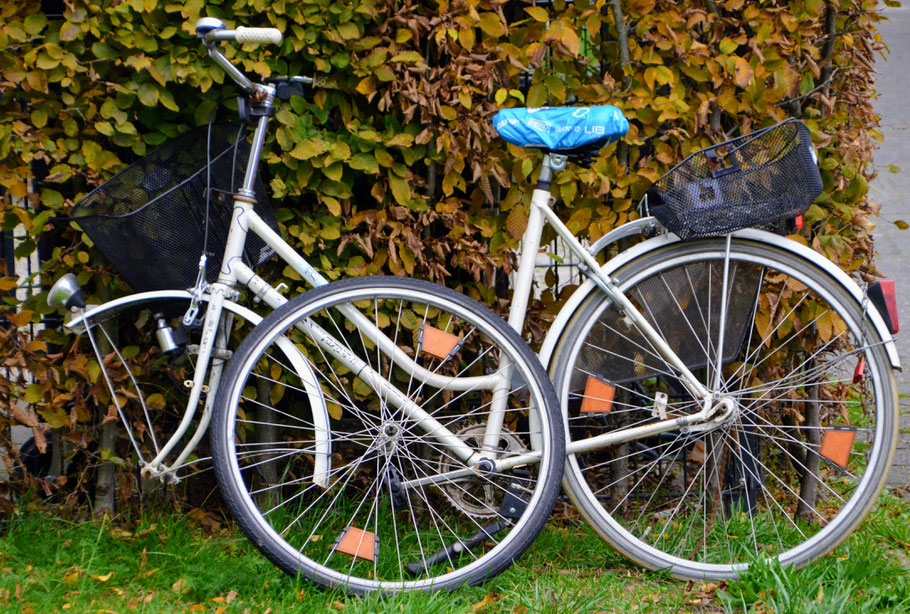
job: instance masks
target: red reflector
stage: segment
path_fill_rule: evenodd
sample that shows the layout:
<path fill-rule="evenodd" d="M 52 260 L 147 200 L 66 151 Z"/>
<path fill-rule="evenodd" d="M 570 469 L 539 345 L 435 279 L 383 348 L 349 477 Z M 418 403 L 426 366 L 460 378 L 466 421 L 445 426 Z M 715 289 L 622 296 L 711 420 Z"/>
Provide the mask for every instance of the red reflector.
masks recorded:
<path fill-rule="evenodd" d="M 865 366 L 865 359 L 863 355 L 858 362 L 855 368 L 853 378 L 853 383 L 857 384 L 861 382 L 864 374 Z"/>
<path fill-rule="evenodd" d="M 804 222 L 803 217 L 802 215 L 798 215 L 794 220 L 795 226 L 797 231 L 801 231 Z"/>
<path fill-rule="evenodd" d="M 899 331 L 898 313 L 896 299 L 895 283 L 891 280 L 881 280 L 869 286 L 867 293 L 870 300 L 874 305 L 884 320 L 892 336 Z"/>

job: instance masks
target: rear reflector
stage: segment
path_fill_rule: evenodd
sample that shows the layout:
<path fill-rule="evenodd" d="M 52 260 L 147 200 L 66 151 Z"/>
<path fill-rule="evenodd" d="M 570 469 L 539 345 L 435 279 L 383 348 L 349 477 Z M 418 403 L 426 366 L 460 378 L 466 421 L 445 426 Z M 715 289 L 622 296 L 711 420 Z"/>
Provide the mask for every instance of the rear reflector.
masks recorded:
<path fill-rule="evenodd" d="M 794 224 L 797 232 L 802 230 L 804 224 L 804 220 L 802 215 L 800 215 L 795 217 L 794 220 Z"/>
<path fill-rule="evenodd" d="M 892 335 L 899 333 L 898 309 L 897 311 L 895 284 L 892 280 L 881 280 L 870 285 L 867 292 L 869 298 L 884 320 L 889 330 Z"/>
<path fill-rule="evenodd" d="M 614 386 L 599 379 L 589 375 L 586 383 L 583 400 L 580 409 L 581 413 L 607 413 L 611 411 L 615 390 Z"/>

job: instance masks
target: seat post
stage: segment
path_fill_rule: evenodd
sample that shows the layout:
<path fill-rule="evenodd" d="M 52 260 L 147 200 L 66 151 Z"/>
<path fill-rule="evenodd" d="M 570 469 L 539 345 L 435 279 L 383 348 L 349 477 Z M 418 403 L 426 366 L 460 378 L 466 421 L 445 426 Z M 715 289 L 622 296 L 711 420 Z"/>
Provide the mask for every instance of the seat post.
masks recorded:
<path fill-rule="evenodd" d="M 550 191 L 551 184 L 557 172 L 563 170 L 566 166 L 567 156 L 546 152 L 543 158 L 536 188 L 540 190 Z"/>
<path fill-rule="evenodd" d="M 550 188 L 555 173 L 565 168 L 566 156 L 546 152 L 543 158 L 537 184 L 532 196 L 528 222 L 521 244 L 517 277 L 513 286 L 513 292 L 508 321 L 517 332 L 522 333 L 526 312 L 532 288 L 537 257 L 540 247 L 540 241 L 545 220 L 543 209 L 548 208 L 551 198 Z"/>

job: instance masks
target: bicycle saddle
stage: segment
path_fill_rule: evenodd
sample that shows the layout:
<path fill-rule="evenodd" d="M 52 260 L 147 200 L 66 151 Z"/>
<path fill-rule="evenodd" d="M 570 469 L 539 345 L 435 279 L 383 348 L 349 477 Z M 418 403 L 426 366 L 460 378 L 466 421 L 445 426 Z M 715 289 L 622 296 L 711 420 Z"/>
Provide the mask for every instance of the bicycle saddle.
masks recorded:
<path fill-rule="evenodd" d="M 501 137 L 508 142 L 526 148 L 541 148 L 551 151 L 569 154 L 579 150 L 595 151 L 625 135 L 630 126 L 620 109 L 614 106 L 593 106 L 589 107 L 569 107 L 513 108 L 500 110 L 493 118 L 494 127 Z"/>

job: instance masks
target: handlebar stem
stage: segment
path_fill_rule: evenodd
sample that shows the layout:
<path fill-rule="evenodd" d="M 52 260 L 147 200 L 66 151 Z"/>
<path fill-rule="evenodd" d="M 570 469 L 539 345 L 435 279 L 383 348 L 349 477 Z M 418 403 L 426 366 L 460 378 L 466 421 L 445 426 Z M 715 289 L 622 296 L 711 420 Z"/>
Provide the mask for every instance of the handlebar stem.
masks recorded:
<path fill-rule="evenodd" d="M 204 44 L 207 50 L 209 57 L 224 70 L 226 74 L 230 77 L 249 95 L 256 94 L 261 86 L 254 83 L 228 60 L 217 48 L 215 44 L 216 38 L 212 37 L 210 41 L 209 37 L 217 32 L 210 32 L 205 37 Z"/>

